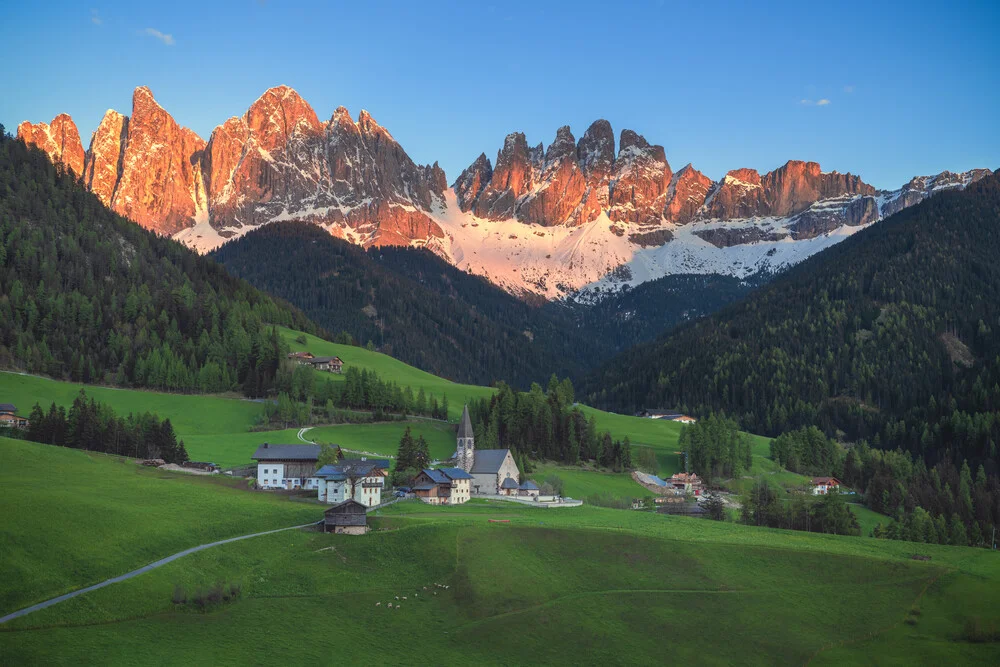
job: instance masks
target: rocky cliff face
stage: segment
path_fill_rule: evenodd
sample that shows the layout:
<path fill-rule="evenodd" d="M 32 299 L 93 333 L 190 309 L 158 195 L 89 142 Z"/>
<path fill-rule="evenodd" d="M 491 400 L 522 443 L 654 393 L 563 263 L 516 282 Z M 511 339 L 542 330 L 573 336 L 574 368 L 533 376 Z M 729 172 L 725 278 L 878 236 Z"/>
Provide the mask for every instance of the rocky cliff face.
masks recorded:
<path fill-rule="evenodd" d="M 65 163 L 108 207 L 148 228 L 169 236 L 201 222 L 213 226 L 219 240 L 250 227 L 276 220 L 302 219 L 325 225 L 335 234 L 367 245 L 424 243 L 443 234 L 430 214 L 433 207 L 442 203 L 448 183 L 439 165 L 417 166 L 388 132 L 363 110 L 356 123 L 345 108 L 339 108 L 328 122 L 321 122 L 312 108 L 291 88 L 280 86 L 267 90 L 242 116 L 231 118 L 214 130 L 207 144 L 191 130 L 179 126 L 145 87 L 135 89 L 131 117 L 108 110 L 94 134 L 88 152 L 84 154 L 75 125 L 67 115 L 58 116 L 51 125 L 22 123 L 18 136 L 46 151 L 54 161 Z M 493 175 L 488 171 L 484 183 Z"/>
<path fill-rule="evenodd" d="M 915 204 L 938 192 L 954 189 L 961 189 L 973 182 L 977 181 L 991 173 L 989 169 L 974 169 L 969 171 L 960 173 L 945 171 L 933 176 L 919 176 L 914 178 L 898 190 L 880 193 L 878 198 L 880 202 L 880 212 L 882 217 L 886 217 Z"/>
<path fill-rule="evenodd" d="M 191 225 L 197 211 L 205 207 L 205 189 L 201 166 L 205 142 L 189 129 L 180 127 L 172 117 L 156 102 L 149 88 L 141 87 L 135 90 L 133 97 L 133 113 L 129 120 L 126 138 L 121 157 L 121 171 L 110 205 L 115 211 L 149 229 L 169 235 Z"/>
<path fill-rule="evenodd" d="M 674 174 L 667 192 L 667 204 L 664 210 L 664 218 L 668 221 L 680 224 L 688 223 L 693 219 L 704 204 L 708 193 L 713 184 L 711 180 L 689 164 Z"/>
<path fill-rule="evenodd" d="M 49 125 L 42 122 L 33 124 L 27 121 L 22 122 L 17 129 L 17 137 L 27 144 L 35 146 L 44 151 L 54 163 L 62 164 L 78 178 L 84 173 L 84 153 L 78 130 L 72 118 L 67 114 L 58 114 Z"/>
<path fill-rule="evenodd" d="M 84 181 L 86 186 L 107 206 L 111 206 L 117 184 L 121 178 L 123 166 L 122 162 L 123 150 L 127 142 L 129 118 L 113 110 L 108 110 L 94 133 L 86 156 Z"/>

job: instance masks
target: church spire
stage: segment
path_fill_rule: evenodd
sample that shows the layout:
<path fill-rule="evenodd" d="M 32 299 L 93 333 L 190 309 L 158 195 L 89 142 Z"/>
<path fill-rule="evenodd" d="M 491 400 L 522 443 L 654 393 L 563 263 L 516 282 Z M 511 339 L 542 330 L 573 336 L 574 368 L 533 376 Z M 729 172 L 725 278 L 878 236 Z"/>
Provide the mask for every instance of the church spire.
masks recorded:
<path fill-rule="evenodd" d="M 462 417 L 458 428 L 457 437 L 456 464 L 466 472 L 470 472 L 475 462 L 475 454 L 474 435 L 467 404 L 464 407 Z"/>
<path fill-rule="evenodd" d="M 467 404 L 465 404 L 459 426 L 457 436 L 459 438 L 471 438 L 474 436 Z"/>

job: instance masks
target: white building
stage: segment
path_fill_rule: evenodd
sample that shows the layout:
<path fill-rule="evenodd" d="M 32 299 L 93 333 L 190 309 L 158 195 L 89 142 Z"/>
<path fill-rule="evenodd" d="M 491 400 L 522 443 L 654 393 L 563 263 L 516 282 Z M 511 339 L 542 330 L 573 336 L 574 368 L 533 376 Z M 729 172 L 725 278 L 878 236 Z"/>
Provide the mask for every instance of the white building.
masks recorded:
<path fill-rule="evenodd" d="M 374 459 L 345 459 L 333 465 L 324 466 L 313 474 L 318 479 L 317 488 L 319 500 L 332 504 L 352 499 L 367 507 L 373 507 L 382 504 L 382 493 L 389 467 L 389 461 Z"/>
<path fill-rule="evenodd" d="M 252 458 L 258 462 L 257 475 L 257 483 L 260 488 L 292 490 L 302 488 L 311 489 L 318 488 L 319 479 L 314 476 L 320 450 L 319 445 L 303 444 L 280 445 L 265 443 L 258 447 Z"/>

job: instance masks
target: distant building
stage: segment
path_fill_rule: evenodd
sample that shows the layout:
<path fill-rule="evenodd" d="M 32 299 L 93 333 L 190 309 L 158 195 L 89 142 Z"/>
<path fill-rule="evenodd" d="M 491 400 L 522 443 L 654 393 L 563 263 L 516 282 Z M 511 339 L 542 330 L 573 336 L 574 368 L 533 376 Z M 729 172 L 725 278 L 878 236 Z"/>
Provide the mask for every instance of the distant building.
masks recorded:
<path fill-rule="evenodd" d="M 702 494 L 704 487 L 703 481 L 694 473 L 676 473 L 666 480 L 668 488 L 672 488 L 676 494 L 688 494 L 698 496 Z"/>
<path fill-rule="evenodd" d="M 258 447 L 252 458 L 258 462 L 257 483 L 261 489 L 281 489 L 292 490 L 302 488 L 318 488 L 319 479 L 314 476 L 321 446 L 312 444 L 295 444 L 285 445 L 264 443 Z"/>
<path fill-rule="evenodd" d="M 424 502 L 430 504 L 461 504 L 470 500 L 472 476 L 461 468 L 423 469 L 414 480 L 413 493 Z"/>
<path fill-rule="evenodd" d="M 312 475 L 317 481 L 318 500 L 332 504 L 351 499 L 367 507 L 374 507 L 381 504 L 385 481 L 389 468 L 389 461 L 380 459 L 343 459 L 336 464 L 323 466 Z"/>
<path fill-rule="evenodd" d="M 838 492 L 841 485 L 840 481 L 833 477 L 815 477 L 811 479 L 812 491 L 812 495 L 825 495 L 829 493 L 834 493 Z"/>
<path fill-rule="evenodd" d="M 338 357 L 328 357 L 316 357 L 309 359 L 304 362 L 313 366 L 316 370 L 337 373 L 342 373 L 343 361 Z"/>
<path fill-rule="evenodd" d="M 292 352 L 288 353 L 287 358 L 296 361 L 301 364 L 309 363 L 307 362 L 315 357 L 313 354 L 307 351 L 301 351 L 299 352 Z"/>
<path fill-rule="evenodd" d="M 5 426 L 22 429 L 29 427 L 29 420 L 16 414 L 17 410 L 15 404 L 4 403 L 0 405 L 0 426 Z"/>
<path fill-rule="evenodd" d="M 510 449 L 476 450 L 473 431 L 467 405 L 464 408 L 457 435 L 457 449 L 454 456 L 457 466 L 472 475 L 471 490 L 473 494 L 498 495 L 518 495 L 508 493 L 509 489 L 503 491 L 502 486 L 506 480 L 511 479 L 515 489 L 519 488 L 519 472 Z"/>
<path fill-rule="evenodd" d="M 360 535 L 366 533 L 368 529 L 367 522 L 367 510 L 364 505 L 350 498 L 331 507 L 324 512 L 324 531 L 342 534 Z"/>
<path fill-rule="evenodd" d="M 666 410 L 647 409 L 638 415 L 642 417 L 654 419 L 662 419 L 687 424 L 696 423 L 696 419 L 686 414 L 674 411 Z"/>
<path fill-rule="evenodd" d="M 521 484 L 518 490 L 518 496 L 524 497 L 537 498 L 540 494 L 540 490 L 537 484 L 530 480 L 528 480 Z"/>

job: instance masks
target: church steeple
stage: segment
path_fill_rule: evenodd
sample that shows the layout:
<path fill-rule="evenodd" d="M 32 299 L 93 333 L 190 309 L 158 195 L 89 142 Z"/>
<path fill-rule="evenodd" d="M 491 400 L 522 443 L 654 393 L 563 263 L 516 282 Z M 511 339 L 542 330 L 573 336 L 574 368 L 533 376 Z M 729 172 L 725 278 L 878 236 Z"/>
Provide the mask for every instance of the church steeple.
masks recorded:
<path fill-rule="evenodd" d="M 471 471 L 474 462 L 475 452 L 474 435 L 467 404 L 465 404 L 459 425 L 457 435 L 456 465 L 467 472 Z"/>

